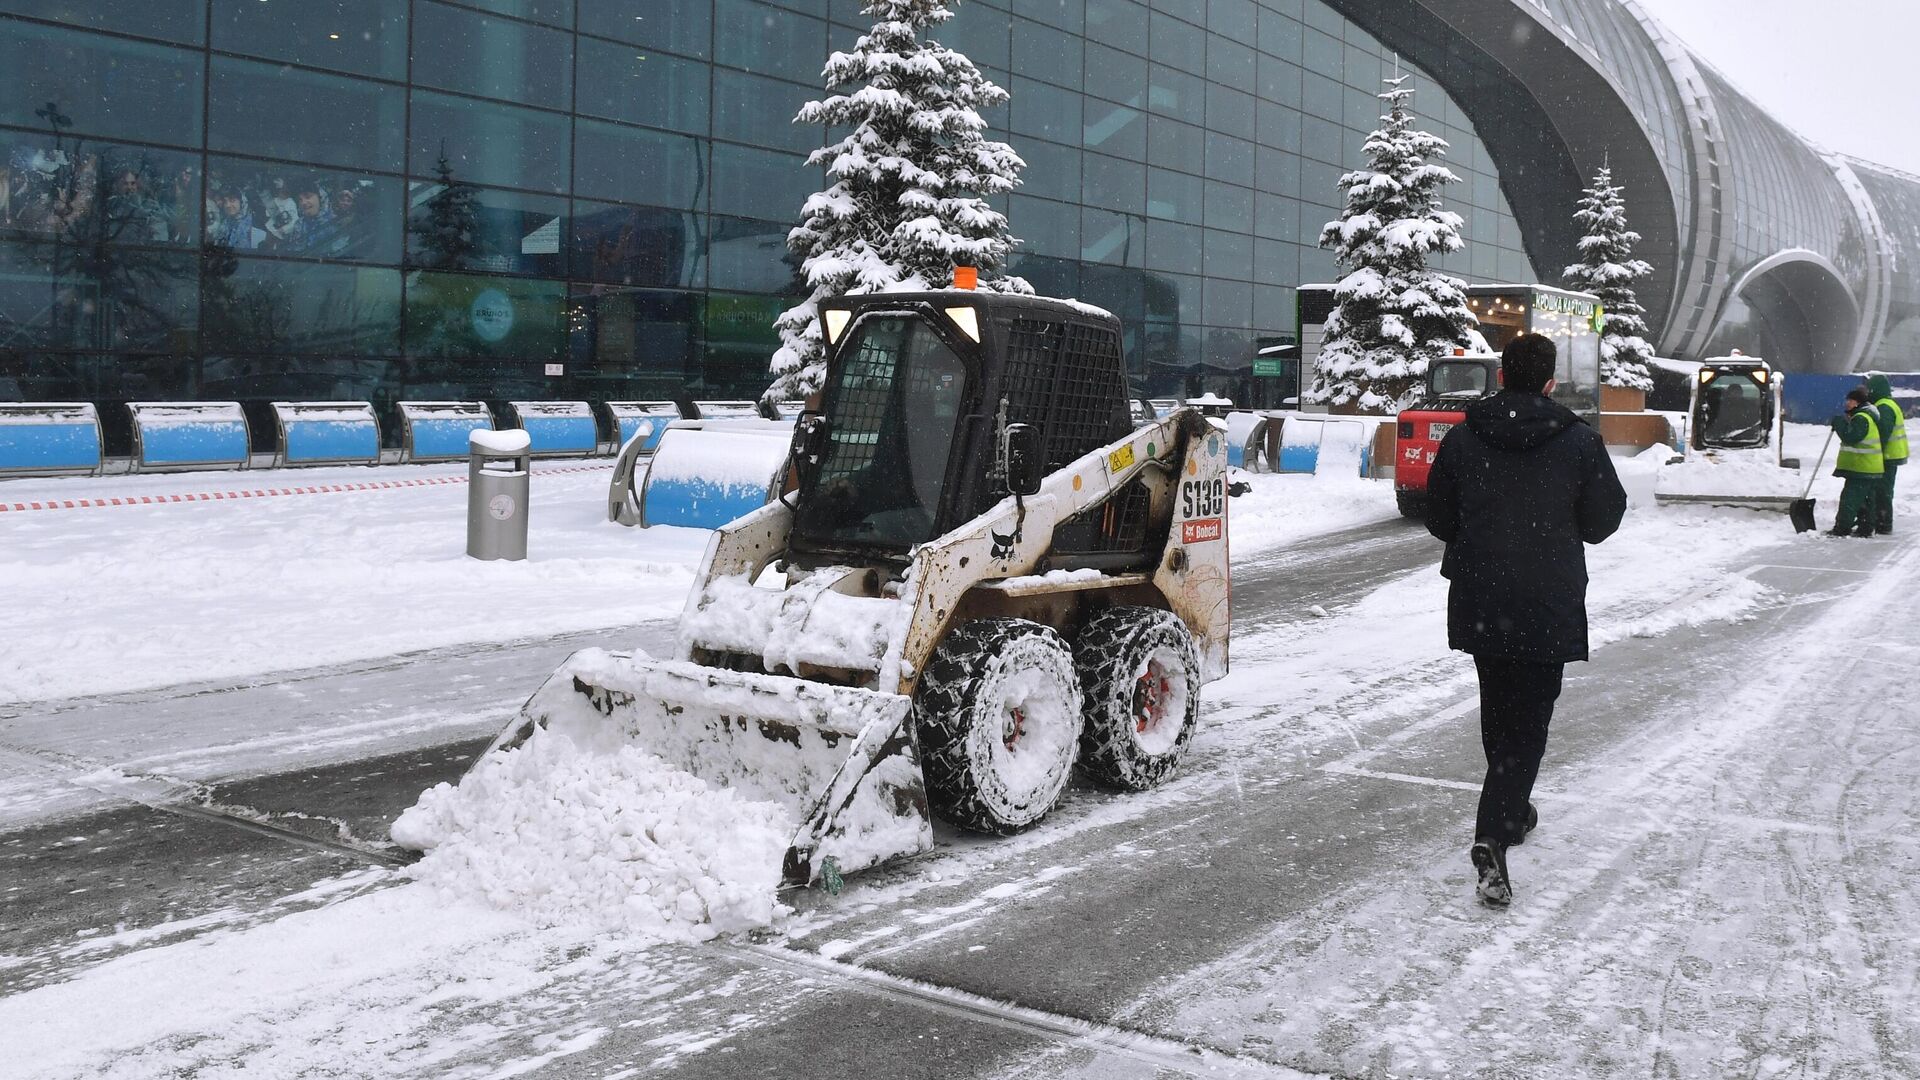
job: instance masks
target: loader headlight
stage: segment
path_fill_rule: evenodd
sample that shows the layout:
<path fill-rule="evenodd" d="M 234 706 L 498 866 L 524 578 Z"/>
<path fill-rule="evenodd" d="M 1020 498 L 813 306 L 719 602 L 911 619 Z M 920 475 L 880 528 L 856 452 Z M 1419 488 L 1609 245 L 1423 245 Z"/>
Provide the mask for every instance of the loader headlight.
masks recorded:
<path fill-rule="evenodd" d="M 1764 369 L 1753 371 L 1751 376 L 1759 383 L 1763 385 L 1769 381 L 1770 372 Z"/>
<path fill-rule="evenodd" d="M 944 312 L 959 330 L 976 343 L 980 342 L 980 333 L 976 308 L 969 306 L 945 308 Z"/>
<path fill-rule="evenodd" d="M 828 344 L 835 344 L 844 333 L 850 321 L 851 313 L 848 309 L 830 309 L 823 312 Z"/>
<path fill-rule="evenodd" d="M 1698 374 L 1699 381 L 1703 385 L 1712 381 L 1715 377 L 1715 372 L 1707 369 L 1701 369 Z"/>

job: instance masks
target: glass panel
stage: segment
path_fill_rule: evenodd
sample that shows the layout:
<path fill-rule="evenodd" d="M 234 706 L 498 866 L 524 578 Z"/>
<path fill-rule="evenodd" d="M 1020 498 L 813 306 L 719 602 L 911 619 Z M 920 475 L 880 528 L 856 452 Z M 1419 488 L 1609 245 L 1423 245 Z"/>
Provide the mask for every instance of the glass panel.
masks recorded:
<path fill-rule="evenodd" d="M 1256 77 L 1255 53 L 1250 44 L 1242 44 L 1252 40 L 1250 35 L 1236 39 L 1210 34 L 1208 38 L 1208 77 L 1211 82 L 1241 90 L 1251 90 Z"/>
<path fill-rule="evenodd" d="M 51 137 L 0 132 L 0 154 L 5 154 L 6 168 L 0 175 L 0 233 L 27 238 L 47 238 L 74 245 L 101 243 L 185 246 L 197 242 L 201 197 L 198 154 L 68 140 L 60 151 Z"/>
<path fill-rule="evenodd" d="M 631 46 L 580 38 L 577 111 L 585 114 L 703 135 L 708 131 L 710 66 L 700 62 L 638 51 Z"/>
<path fill-rule="evenodd" d="M 1023 242 L 1017 250 L 1034 255 L 1074 258 L 1080 254 L 1080 212 L 1077 206 L 1047 200 L 1015 195 L 1011 201 L 1009 218 L 1013 234 Z"/>
<path fill-rule="evenodd" d="M 402 89 L 364 80 L 318 74 L 269 64 L 218 58 L 214 59 L 209 144 L 217 150 L 386 171 L 401 170 L 406 107 Z"/>
<path fill-rule="evenodd" d="M 443 157 L 455 176 L 472 183 L 562 192 L 568 187 L 567 148 L 570 118 L 502 104 L 481 102 L 422 91 L 413 92 L 411 172 L 417 176 L 437 176 Z"/>
<path fill-rule="evenodd" d="M 1084 194 L 1087 205 L 1137 213 L 1145 210 L 1145 168 L 1142 164 L 1091 154 L 1087 154 L 1085 160 Z"/>
<path fill-rule="evenodd" d="M 721 64 L 808 84 L 819 82 L 826 53 L 825 22 L 749 0 L 718 0 L 716 7 L 716 57 Z"/>
<path fill-rule="evenodd" d="M 1204 321 L 1207 325 L 1229 327 L 1250 327 L 1252 303 L 1252 288 L 1250 284 L 1238 281 L 1209 280 L 1205 284 Z"/>
<path fill-rule="evenodd" d="M 703 58 L 709 56 L 712 31 L 712 8 L 708 3 L 681 3 L 670 0 L 593 0 L 579 11 L 579 31 L 584 34 L 594 34 L 645 47 L 663 49 L 687 56 Z M 582 71 L 588 69 L 583 56 Z"/>
<path fill-rule="evenodd" d="M 1250 187 L 1254 184 L 1256 161 L 1254 143 L 1218 132 L 1209 132 L 1206 137 L 1206 174 L 1211 178 Z"/>
<path fill-rule="evenodd" d="M 1149 219 L 1147 223 L 1146 264 L 1150 269 L 1199 275 L 1203 268 L 1202 247 L 1203 231 L 1200 227 L 1159 219 Z"/>
<path fill-rule="evenodd" d="M 1195 74 L 1203 74 L 1205 69 L 1206 34 L 1199 27 L 1173 18 L 1156 10 L 1151 17 L 1151 42 L 1149 55 L 1154 61 L 1169 64 Z"/>
<path fill-rule="evenodd" d="M 790 222 L 762 221 L 716 216 L 711 219 L 712 236 L 709 244 L 710 286 L 717 288 L 800 297 L 807 292 L 799 275 L 799 261 L 787 251 L 786 238 L 792 227 Z"/>
<path fill-rule="evenodd" d="M 1083 120 L 1084 146 L 1135 161 L 1143 161 L 1147 155 L 1147 115 L 1130 107 L 1108 104 L 1096 99 L 1086 98 Z"/>
<path fill-rule="evenodd" d="M 699 288 L 706 284 L 704 218 L 684 211 L 578 202 L 574 203 L 572 261 L 574 276 L 596 281 L 630 285 Z"/>
<path fill-rule="evenodd" d="M 1136 107 L 1144 107 L 1148 66 L 1146 61 L 1130 54 L 1091 43 L 1087 48 L 1085 92 L 1098 97 Z"/>
<path fill-rule="evenodd" d="M 565 286 L 562 282 L 422 271 L 407 274 L 405 327 L 408 356 L 517 358 L 539 362 L 560 360 L 564 345 Z"/>
<path fill-rule="evenodd" d="M 754 397 L 766 388 L 768 359 L 779 344 L 773 323 L 790 302 L 780 298 L 711 292 L 706 301 L 705 353 L 698 376 L 687 385 L 687 392 L 704 397 Z"/>
<path fill-rule="evenodd" d="M 1082 136 L 1082 96 L 1078 93 L 1020 77 L 1014 77 L 1011 88 L 1011 127 L 1013 131 L 1069 145 Z"/>
<path fill-rule="evenodd" d="M 316 171 L 309 167 L 216 158 L 210 164 L 206 233 L 206 245 L 238 252 L 260 251 L 392 264 L 400 261 L 401 183 L 398 179 L 341 171 Z"/>
<path fill-rule="evenodd" d="M 1255 129 L 1255 99 L 1250 95 L 1225 86 L 1210 85 L 1207 94 L 1207 126 L 1211 129 L 1245 139 L 1252 139 Z"/>
<path fill-rule="evenodd" d="M 705 207 L 708 185 L 708 157 L 705 143 L 692 138 L 583 119 L 576 121 L 574 188 L 576 195 L 697 210 Z M 795 203 L 789 212 L 796 212 L 799 204 Z"/>
<path fill-rule="evenodd" d="M 193 255 L 126 247 L 83 247 L 61 244 L 0 242 L 0 353 L 15 349 L 49 348 L 107 350 L 144 349 L 189 352 L 194 349 L 198 298 Z"/>
<path fill-rule="evenodd" d="M 1148 135 L 1148 161 L 1157 167 L 1172 168 L 1197 174 L 1203 172 L 1205 151 L 1204 130 L 1163 117 L 1150 117 Z"/>
<path fill-rule="evenodd" d="M 574 0 L 459 0 L 465 5 L 493 12 L 569 29 L 574 23 Z"/>
<path fill-rule="evenodd" d="M 212 32 L 214 48 L 302 64 L 398 80 L 406 78 L 408 29 L 406 0 L 300 0 L 296 3 L 264 3 L 259 0 L 214 0 Z"/>
<path fill-rule="evenodd" d="M 1132 0 L 1086 0 L 1086 31 L 1090 39 L 1143 56 L 1148 52 L 1149 14 L 1145 6 Z"/>
<path fill-rule="evenodd" d="M 536 106 L 564 109 L 571 105 L 573 41 L 566 33 L 423 0 L 416 7 L 415 39 L 432 45 L 414 51 L 412 74 L 414 83 Z"/>
<path fill-rule="evenodd" d="M 437 269 L 474 270 L 491 273 L 560 276 L 565 274 L 564 238 L 567 201 L 561 198 L 479 188 L 454 180 L 451 185 L 436 179 L 408 183 L 407 263 Z"/>
<path fill-rule="evenodd" d="M 924 320 L 908 317 L 870 317 L 853 327 L 826 395 L 825 410 L 829 419 L 827 448 L 795 523 L 795 531 L 816 542 L 903 548 L 930 539 L 935 524 L 956 427 L 967 397 L 967 369 Z"/>
<path fill-rule="evenodd" d="M 1174 117 L 1196 125 L 1204 124 L 1205 114 L 1205 83 L 1201 78 L 1158 64 L 1150 65 L 1148 96 L 1148 109 L 1157 114 Z"/>
<path fill-rule="evenodd" d="M 1088 206 L 1082 208 L 1082 259 L 1091 262 L 1138 267 L 1144 265 L 1146 233 L 1145 218 L 1135 214 L 1116 213 Z"/>
<path fill-rule="evenodd" d="M 1012 69 L 1019 74 L 1077 90 L 1082 88 L 1082 61 L 1083 39 L 1023 18 L 1014 18 L 1012 28 Z"/>
<path fill-rule="evenodd" d="M 953 19 L 932 33 L 934 39 L 964 54 L 979 68 L 1007 69 L 1011 63 L 1009 20 L 1005 13 L 979 4 L 955 5 Z M 851 21 L 863 31 L 872 23 L 870 18 L 856 14 Z M 836 40 L 836 47 L 843 47 Z"/>
<path fill-rule="evenodd" d="M 712 121 L 714 136 L 764 147 L 804 153 L 821 146 L 824 130 L 819 124 L 795 124 L 794 119 L 802 105 L 821 94 L 818 89 L 715 67 L 712 71 L 714 102 Z"/>
<path fill-rule="evenodd" d="M 235 257 L 215 252 L 207 257 L 204 270 L 205 340 L 208 351 L 287 353 L 314 352 L 393 354 L 399 352 L 400 276 L 397 270 L 329 264 Z"/>
<path fill-rule="evenodd" d="M 675 398 L 684 395 L 689 378 L 697 372 L 702 348 L 700 298 L 694 294 L 637 289 L 594 287 L 576 291 L 571 301 L 574 328 L 569 357 L 569 374 L 609 388 L 590 392 L 597 398 Z"/>
<path fill-rule="evenodd" d="M 1081 153 L 1077 150 L 1041 141 L 1023 140 L 1015 149 L 1027 164 L 1020 177 L 1023 182 L 1018 190 L 1030 195 L 1077 203 L 1081 197 Z"/>
<path fill-rule="evenodd" d="M 1262 9 L 1259 13 L 1258 47 L 1261 51 L 1286 60 L 1297 61 L 1301 58 L 1304 27 L 1294 19 L 1275 11 Z"/>
<path fill-rule="evenodd" d="M 1208 225 L 1247 236 L 1255 218 L 1255 194 L 1251 189 L 1225 184 L 1215 181 L 1207 181 L 1205 188 L 1204 222 Z"/>
<path fill-rule="evenodd" d="M 1204 183 L 1199 177 L 1151 167 L 1148 171 L 1148 189 L 1147 212 L 1150 217 L 1170 218 L 1194 224 L 1202 222 Z"/>
<path fill-rule="evenodd" d="M 714 193 L 713 208 L 716 213 L 726 212 L 766 220 L 794 220 L 806 198 L 821 188 L 822 170 L 807 168 L 800 156 L 716 143 L 713 148 Z"/>
<path fill-rule="evenodd" d="M 31 16 L 89 29 L 112 31 L 195 45 L 203 41 L 205 0 L 0 0 L 0 12 Z"/>
<path fill-rule="evenodd" d="M 200 145 L 203 59 L 199 53 L 70 30 L 9 21 L 0 35 L 0 123 L 45 131 L 52 137 L 82 134 L 193 146 Z"/>

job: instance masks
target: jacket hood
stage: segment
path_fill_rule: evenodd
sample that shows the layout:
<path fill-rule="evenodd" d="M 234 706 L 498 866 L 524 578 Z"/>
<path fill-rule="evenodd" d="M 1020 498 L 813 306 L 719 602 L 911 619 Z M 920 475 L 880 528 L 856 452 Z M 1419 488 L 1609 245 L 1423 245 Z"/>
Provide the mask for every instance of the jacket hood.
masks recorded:
<path fill-rule="evenodd" d="M 1892 390 L 1889 379 L 1883 375 L 1876 374 L 1869 377 L 1866 384 L 1870 395 L 1874 401 L 1892 397 Z"/>
<path fill-rule="evenodd" d="M 1545 444 L 1579 422 L 1578 417 L 1564 406 L 1542 395 L 1512 391 L 1504 391 L 1471 404 L 1465 409 L 1467 424 L 1485 442 L 1502 450 L 1512 452 L 1533 450 Z"/>

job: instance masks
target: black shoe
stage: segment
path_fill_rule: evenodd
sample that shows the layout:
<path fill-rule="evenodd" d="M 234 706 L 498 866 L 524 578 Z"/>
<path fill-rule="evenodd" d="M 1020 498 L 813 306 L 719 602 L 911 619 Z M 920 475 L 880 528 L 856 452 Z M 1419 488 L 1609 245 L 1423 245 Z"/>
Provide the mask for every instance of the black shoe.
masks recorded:
<path fill-rule="evenodd" d="M 1859 538 L 1872 538 L 1875 534 L 1873 527 L 1861 527 L 1852 534 Z"/>
<path fill-rule="evenodd" d="M 1531 833 L 1538 825 L 1539 816 L 1535 805 L 1529 802 L 1527 808 L 1527 813 L 1521 837 L 1512 840 L 1509 846 L 1517 846 L 1525 843 L 1526 835 Z"/>
<path fill-rule="evenodd" d="M 1836 527 L 1826 531 L 1826 535 L 1837 537 L 1849 537 L 1854 535 L 1853 530 Z"/>
<path fill-rule="evenodd" d="M 1482 901 L 1490 906 L 1505 907 L 1511 903 L 1512 895 L 1506 865 L 1504 844 L 1484 840 L 1475 842 L 1470 849 L 1470 858 L 1478 875 L 1476 892 Z"/>
<path fill-rule="evenodd" d="M 1876 526 L 1875 531 L 1874 529 L 1876 535 L 1889 535 L 1893 531 L 1891 525 L 1885 526 Z"/>

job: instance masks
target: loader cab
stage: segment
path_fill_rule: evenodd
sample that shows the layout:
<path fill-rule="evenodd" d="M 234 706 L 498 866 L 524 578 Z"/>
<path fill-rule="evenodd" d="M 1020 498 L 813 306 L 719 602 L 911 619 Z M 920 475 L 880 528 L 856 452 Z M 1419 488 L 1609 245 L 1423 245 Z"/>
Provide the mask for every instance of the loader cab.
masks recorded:
<path fill-rule="evenodd" d="M 788 555 L 802 565 L 876 560 L 904 564 L 913 548 L 971 520 L 1008 495 L 1008 443 L 1031 445 L 1038 472 L 1049 473 L 1133 430 L 1118 320 L 1103 311 L 1061 301 L 969 290 L 844 297 L 821 302 L 822 322 L 830 351 L 819 412 L 802 418 L 795 433 L 798 493 Z M 1072 544 L 1071 527 L 1058 540 Z"/>
<path fill-rule="evenodd" d="M 1427 398 L 1431 401 L 1466 402 L 1490 395 L 1499 389 L 1497 375 L 1499 368 L 1499 357 L 1456 355 L 1433 362 L 1429 367 L 1427 378 Z"/>
<path fill-rule="evenodd" d="M 1704 362 L 1695 377 L 1690 412 L 1690 446 L 1696 450 L 1741 449 L 1765 448 L 1772 444 L 1779 419 L 1780 378 L 1763 359 L 1736 356 Z"/>

